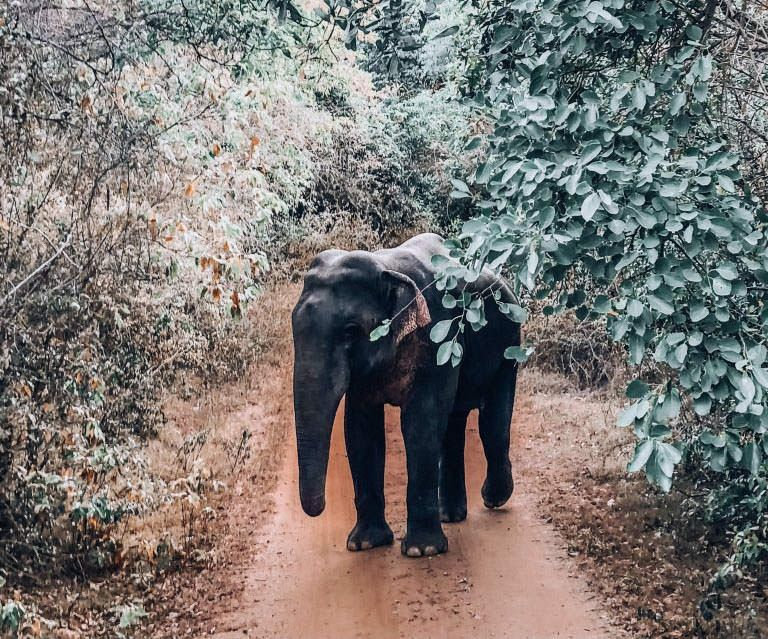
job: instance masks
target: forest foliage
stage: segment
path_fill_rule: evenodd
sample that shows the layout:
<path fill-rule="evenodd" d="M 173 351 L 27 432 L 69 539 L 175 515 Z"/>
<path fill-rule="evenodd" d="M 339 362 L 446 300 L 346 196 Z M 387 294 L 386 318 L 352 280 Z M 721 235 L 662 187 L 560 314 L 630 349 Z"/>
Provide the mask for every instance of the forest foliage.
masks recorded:
<path fill-rule="evenodd" d="M 243 317 L 272 269 L 290 276 L 301 241 L 340 225 L 374 229 L 371 234 L 429 225 L 464 206 L 451 200 L 448 176 L 473 154 L 463 151 L 470 109 L 447 101 L 425 109 L 422 95 L 387 101 L 339 44 L 336 30 L 298 15 L 287 21 L 278 3 L 228 1 L 108 0 L 60 2 L 5 2 L 0 9 L 0 128 L 5 149 L 0 160 L 0 469 L 0 584 L 41 588 L 49 575 L 93 576 L 129 565 L 138 551 L 125 543 L 131 522 L 179 503 L 188 512 L 198 512 L 219 481 L 207 469 L 180 464 L 160 477 L 148 464 L 145 445 L 163 426 L 165 396 L 199 381 L 208 386 L 243 375 L 261 345 Z M 181 544 L 170 534 L 142 541 L 150 556 L 172 561 Z M 1 629 L 18 629 L 26 613 L 20 602 L 10 601 L 0 614 Z M 195 433 L 179 447 L 179 458 L 196 445 Z"/>
<path fill-rule="evenodd" d="M 483 328 L 485 300 L 462 293 L 462 281 L 473 280 L 486 265 L 511 277 L 520 298 L 518 304 L 499 304 L 513 321 L 526 321 L 525 299 L 546 300 L 545 315 L 573 311 L 578 319 L 601 321 L 612 339 L 625 345 L 629 360 L 641 374 L 625 389 L 631 402 L 619 417 L 619 426 L 632 428 L 638 441 L 628 471 L 644 471 L 649 482 L 667 492 L 679 463 L 696 470 L 707 489 L 706 507 L 715 524 L 729 528 L 734 548 L 719 577 L 738 573 L 742 566 L 765 558 L 768 546 L 768 247 L 765 181 L 766 107 L 765 75 L 766 7 L 759 3 L 605 0 L 466 1 L 466 18 L 438 34 L 438 38 L 458 37 L 464 60 L 462 90 L 488 119 L 491 129 L 469 141 L 468 149 L 485 147 L 483 160 L 467 180 L 453 180 L 455 198 L 472 201 L 476 214 L 448 244 L 463 266 L 445 265 L 436 285 L 445 290 L 444 305 L 463 309 L 457 323 L 434 330 L 439 363 L 460 363 L 459 332 Z M 377 34 L 377 65 L 391 76 L 401 75 L 422 28 L 440 8 L 428 3 L 389 3 L 397 24 L 379 17 L 382 5 L 342 1 L 335 16 L 352 40 L 357 29 Z M 506 355 L 525 362 L 532 348 L 511 348 Z"/>

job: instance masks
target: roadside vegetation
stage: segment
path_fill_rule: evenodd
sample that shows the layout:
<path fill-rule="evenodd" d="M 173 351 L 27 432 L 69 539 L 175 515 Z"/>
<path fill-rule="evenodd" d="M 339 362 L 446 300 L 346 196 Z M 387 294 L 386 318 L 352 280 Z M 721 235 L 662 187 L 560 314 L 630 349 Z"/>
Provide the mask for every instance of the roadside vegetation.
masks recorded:
<path fill-rule="evenodd" d="M 310 256 L 331 245 L 373 249 L 427 228 L 455 237 L 453 249 L 465 266 L 440 278 L 447 304 L 464 305 L 466 331 L 483 326 L 483 301 L 461 298 L 455 283 L 488 263 L 512 279 L 521 299 L 504 310 L 516 321 L 526 321 L 527 346 L 508 355 L 539 369 L 568 374 L 576 387 L 623 398 L 616 441 L 592 451 L 614 470 L 599 478 L 578 479 L 585 491 L 620 490 L 626 513 L 653 511 L 656 522 L 615 543 L 655 544 L 661 526 L 708 548 L 697 585 L 676 603 L 677 626 L 644 607 L 642 631 L 649 636 L 735 636 L 716 627 L 721 600 L 729 600 L 736 616 L 765 600 L 768 545 L 768 396 L 766 186 L 768 6 L 720 1 L 551 0 L 297 3 L 245 1 L 109 0 L 37 1 L 0 4 L 0 246 L 0 629 L 11 634 L 94 636 L 141 631 L 147 592 L 191 563 L 214 561 L 214 496 L 230 490 L 238 469 L 261 453 L 251 429 L 217 432 L 215 414 L 228 408 L 215 388 L 247 381 L 274 346 L 267 299 L 278 282 L 297 281 Z M 589 530 L 553 506 L 553 520 L 585 556 L 611 564 L 611 552 L 587 539 L 605 538 L 614 522 L 592 518 Z M 180 418 L 178 397 L 205 405 L 206 416 Z M 649 483 L 624 479 L 628 454 L 630 471 L 644 471 Z M 648 555 L 685 566 L 659 548 Z M 758 624 L 746 624 L 736 631 L 752 637 Z"/>
<path fill-rule="evenodd" d="M 449 175 L 461 167 L 469 109 L 440 99 L 427 109 L 422 95 L 396 102 L 379 92 L 330 30 L 280 20 L 279 10 L 261 4 L 153 1 L 134 3 L 118 1 L 5 3 L 0 14 L 0 121 L 5 148 L 0 163 L 0 227 L 3 279 L 0 289 L 0 415 L 0 580 L 4 592 L 0 626 L 8 632 L 55 632 L 61 622 L 88 637 L 116 626 L 126 633 L 145 618 L 141 592 L 152 585 L 156 572 L 171 570 L 194 557 L 196 531 L 212 513 L 205 501 L 222 489 L 254 443 L 247 427 L 222 439 L 209 421 L 187 430 L 166 422 L 173 396 L 195 398 L 223 383 L 244 379 L 254 359 L 271 347 L 269 337 L 252 316 L 265 304 L 260 296 L 265 280 L 297 274 L 311 254 L 336 242 L 368 248 L 451 215 Z M 86 585 L 117 572 L 125 577 L 126 587 L 103 593 L 95 610 Z"/>

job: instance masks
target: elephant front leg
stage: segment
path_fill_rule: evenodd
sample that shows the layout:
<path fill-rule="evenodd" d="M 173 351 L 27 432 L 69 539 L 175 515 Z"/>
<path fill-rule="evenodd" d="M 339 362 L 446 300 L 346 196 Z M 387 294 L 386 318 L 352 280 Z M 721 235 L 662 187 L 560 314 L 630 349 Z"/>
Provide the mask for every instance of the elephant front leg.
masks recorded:
<path fill-rule="evenodd" d="M 401 552 L 410 557 L 427 556 L 445 552 L 447 548 L 447 539 L 442 529 L 438 496 L 439 466 L 440 451 L 446 424 L 447 416 L 441 415 L 437 403 L 428 399 L 421 398 L 410 402 L 409 406 L 403 408 L 401 419 L 407 459 L 407 531 L 401 545 Z"/>
<path fill-rule="evenodd" d="M 345 438 L 348 457 L 354 486 L 357 521 L 347 540 L 347 548 L 351 551 L 365 550 L 379 546 L 392 544 L 394 538 L 392 531 L 385 519 L 384 478 L 385 452 L 384 406 L 380 405 L 369 405 L 352 394 L 348 394 L 345 403 Z"/>

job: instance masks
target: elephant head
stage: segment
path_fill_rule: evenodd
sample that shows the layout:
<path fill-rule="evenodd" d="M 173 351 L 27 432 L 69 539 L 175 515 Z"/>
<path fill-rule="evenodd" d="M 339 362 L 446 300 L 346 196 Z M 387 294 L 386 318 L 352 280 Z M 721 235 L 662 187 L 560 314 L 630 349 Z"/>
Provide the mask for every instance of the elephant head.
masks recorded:
<path fill-rule="evenodd" d="M 340 400 L 351 385 L 389 367 L 397 356 L 398 346 L 405 336 L 431 322 L 426 302 L 415 282 L 408 276 L 390 269 L 374 254 L 363 252 L 325 251 L 315 259 L 305 277 L 303 291 L 292 313 L 292 325 L 294 345 L 294 370 L 293 387 L 299 471 L 300 498 L 303 510 L 310 516 L 318 516 L 325 508 L 325 484 L 332 426 Z M 370 332 L 386 318 L 393 318 L 388 335 L 376 342 L 369 339 Z"/>

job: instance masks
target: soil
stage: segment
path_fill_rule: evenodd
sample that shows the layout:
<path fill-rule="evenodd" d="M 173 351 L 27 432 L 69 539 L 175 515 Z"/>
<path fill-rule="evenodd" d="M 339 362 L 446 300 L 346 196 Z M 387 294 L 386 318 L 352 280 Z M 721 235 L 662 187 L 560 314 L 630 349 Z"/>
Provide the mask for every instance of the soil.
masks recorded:
<path fill-rule="evenodd" d="M 246 384 L 227 390 L 231 410 L 220 410 L 219 430 L 235 432 L 246 427 L 256 434 L 249 456 L 230 480 L 230 489 L 212 501 L 217 514 L 204 532 L 211 544 L 198 563 L 167 575 L 144 600 L 152 616 L 140 631 L 147 637 L 323 637 L 346 638 L 435 637 L 507 637 L 516 639 L 649 637 L 763 638 L 767 633 L 768 590 L 765 583 L 748 578 L 716 598 L 708 613 L 702 605 L 712 571 L 722 559 L 723 548 L 709 538 L 705 525 L 682 509 L 682 494 L 662 495 L 649 488 L 641 476 L 627 476 L 625 468 L 633 446 L 631 434 L 615 426 L 615 414 L 622 401 L 615 394 L 580 391 L 563 377 L 527 367 L 521 373 L 512 428 L 512 453 L 516 490 L 507 506 L 494 512 L 484 509 L 480 495 L 484 464 L 474 414 L 468 425 L 466 454 L 469 515 L 465 522 L 445 525 L 450 551 L 437 557 L 412 559 L 401 556 L 398 539 L 405 530 L 405 463 L 397 409 L 387 409 L 387 516 L 397 538 L 393 546 L 355 553 L 346 550 L 345 539 L 355 520 L 352 485 L 344 448 L 340 409 L 333 432 L 325 511 L 319 518 L 309 518 L 299 509 L 291 392 L 291 344 L 288 316 L 299 289 L 288 285 L 269 298 L 270 307 L 261 316 L 272 320 L 257 331 L 270 337 L 260 362 Z"/>
<path fill-rule="evenodd" d="M 469 516 L 465 522 L 445 525 L 450 552 L 436 557 L 412 559 L 401 556 L 399 546 L 405 523 L 405 459 L 397 409 L 387 407 L 387 516 L 396 538 L 395 545 L 352 554 L 346 548 L 346 536 L 355 523 L 352 485 L 343 440 L 343 407 L 339 410 L 333 432 L 326 496 L 327 509 L 319 518 L 308 518 L 301 510 L 298 499 L 296 456 L 290 407 L 290 340 L 286 333 L 275 338 L 269 371 L 262 370 L 250 383 L 254 400 L 250 407 L 240 398 L 226 420 L 242 424 L 244 416 L 258 417 L 287 436 L 272 437 L 278 452 L 257 450 L 236 481 L 231 494 L 219 504 L 217 528 L 223 532 L 214 564 L 173 575 L 159 589 L 154 607 L 156 622 L 145 629 L 153 636 L 276 637 L 469 637 L 476 633 L 488 637 L 596 639 L 621 636 L 577 571 L 557 533 L 543 522 L 526 443 L 534 433 L 547 428 L 547 415 L 530 404 L 522 381 L 520 406 L 513 421 L 513 468 L 517 468 L 515 493 L 504 509 L 485 510 L 479 493 L 486 470 L 474 412 L 468 422 L 466 456 Z M 283 298 L 287 303 L 296 293 L 289 289 Z"/>
<path fill-rule="evenodd" d="M 523 478 L 510 506 L 492 512 L 483 507 L 479 492 L 484 476 L 484 462 L 475 418 L 468 425 L 467 465 L 470 514 L 466 522 L 446 526 L 450 553 L 435 558 L 409 559 L 400 555 L 399 544 L 354 554 L 345 549 L 346 535 L 355 523 L 352 485 L 344 448 L 341 410 L 334 426 L 327 489 L 327 510 L 317 519 L 310 519 L 299 509 L 294 445 L 289 444 L 275 495 L 275 514 L 260 535 L 253 537 L 255 554 L 231 580 L 246 584 L 241 595 L 219 619 L 214 636 L 223 639 L 239 637 L 365 637 L 390 638 L 420 636 L 468 637 L 476 633 L 492 637 L 535 637 L 590 638 L 616 636 L 607 630 L 592 596 L 570 572 L 554 533 L 537 520 L 534 502 Z M 388 454 L 387 483 L 388 517 L 397 538 L 402 536 L 404 524 L 405 462 L 397 409 L 387 410 Z"/>

